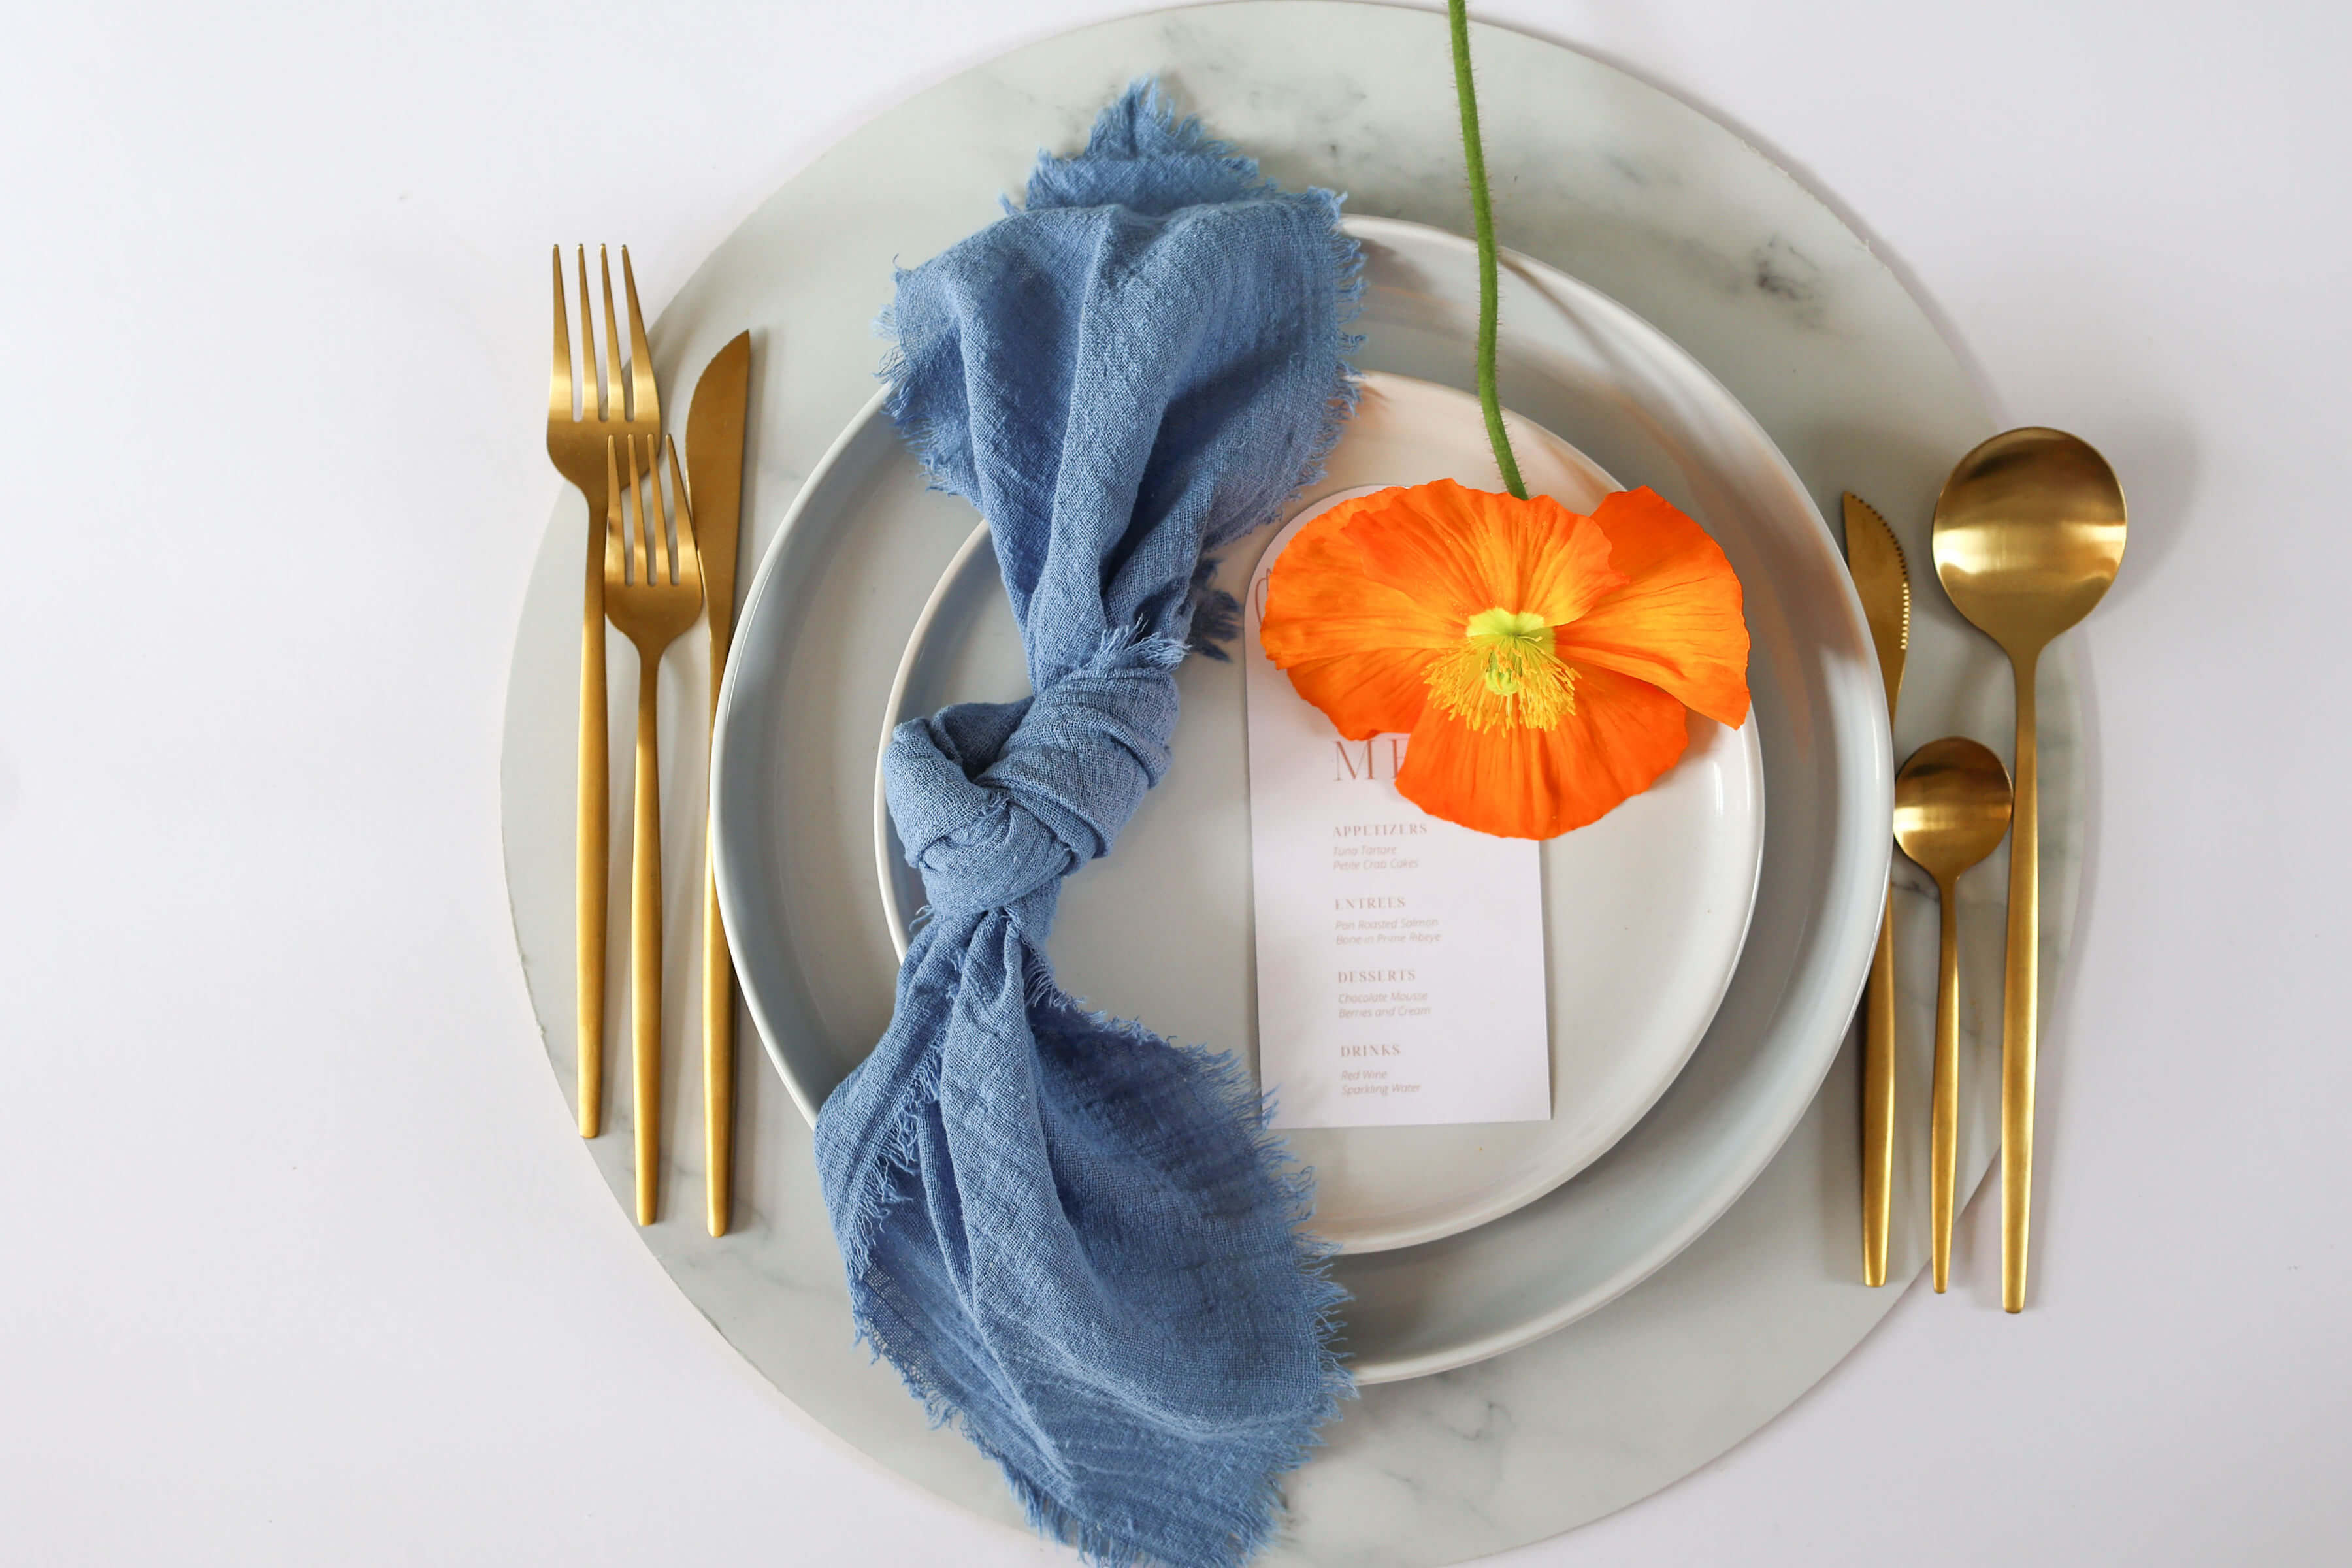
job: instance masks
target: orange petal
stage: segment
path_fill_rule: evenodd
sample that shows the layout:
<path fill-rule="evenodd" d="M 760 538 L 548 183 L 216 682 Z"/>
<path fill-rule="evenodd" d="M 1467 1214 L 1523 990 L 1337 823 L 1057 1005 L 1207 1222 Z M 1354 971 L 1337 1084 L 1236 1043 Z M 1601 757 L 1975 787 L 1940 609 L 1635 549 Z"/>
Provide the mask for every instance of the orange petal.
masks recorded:
<path fill-rule="evenodd" d="M 1368 580 L 1360 551 L 1347 529 L 1365 506 L 1391 491 L 1340 504 L 1306 524 L 1289 542 L 1266 576 L 1266 600 L 1261 606 L 1261 642 L 1277 668 L 1353 652 L 1406 647 L 1443 649 L 1462 639 L 1462 623 L 1397 588 Z"/>
<path fill-rule="evenodd" d="M 1611 564 L 1608 540 L 1588 521 L 1546 495 L 1522 500 L 1506 494 L 1469 489 L 1449 479 L 1364 498 L 1385 503 L 1356 513 L 1346 525 L 1346 533 L 1361 550 L 1362 571 L 1373 581 L 1394 587 L 1452 619 L 1457 637 L 1470 616 L 1497 607 L 1518 613 L 1536 613 L 1553 624 L 1575 619 L 1623 583 Z"/>
<path fill-rule="evenodd" d="M 1267 575 L 1261 616 L 1261 644 L 1276 667 L 1286 670 L 1302 697 L 1326 713 L 1343 735 L 1352 739 L 1412 729 L 1426 696 L 1425 670 L 1436 652 L 1461 641 L 1462 626 L 1394 588 L 1371 582 L 1363 574 L 1359 549 L 1346 532 L 1347 526 L 1377 495 L 1342 503 L 1305 525 L 1289 542 Z"/>
<path fill-rule="evenodd" d="M 1708 717 L 1735 727 L 1744 721 L 1750 701 L 1745 676 L 1749 649 L 1741 585 L 1720 548 L 1696 522 L 1647 488 L 1607 496 L 1590 521 L 1608 538 L 1610 564 L 1628 579 L 1622 587 L 1556 633 L 1558 656 L 1581 666 L 1601 666 L 1649 683 Z"/>
<path fill-rule="evenodd" d="M 1383 732 L 1410 732 L 1418 722 L 1428 696 L 1427 672 L 1432 655 L 1420 649 L 1381 649 L 1304 662 L 1291 667 L 1286 673 L 1300 697 L 1322 711 L 1346 740 L 1363 740 Z"/>
<path fill-rule="evenodd" d="M 1538 839 L 1552 837 L 1595 821 L 1631 795 L 1643 791 L 1681 756 L 1688 738 L 1683 703 L 1654 686 L 1596 666 L 1576 669 L 1575 711 L 1547 731 L 1508 725 L 1478 732 L 1433 702 L 1424 708 L 1395 781 L 1400 793 L 1433 816 L 1490 835 Z"/>

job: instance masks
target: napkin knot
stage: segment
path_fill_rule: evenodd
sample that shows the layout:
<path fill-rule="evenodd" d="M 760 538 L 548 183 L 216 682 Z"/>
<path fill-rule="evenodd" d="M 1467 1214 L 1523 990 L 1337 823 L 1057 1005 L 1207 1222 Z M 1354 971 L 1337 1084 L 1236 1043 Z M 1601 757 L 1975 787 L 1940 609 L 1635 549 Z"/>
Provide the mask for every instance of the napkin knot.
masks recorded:
<path fill-rule="evenodd" d="M 1087 664 L 1054 679 L 1033 697 L 1019 702 L 960 704 L 898 726 L 884 758 L 884 779 L 889 809 L 910 863 L 921 871 L 930 909 L 938 917 L 1006 909 L 1025 933 L 1042 941 L 1060 880 L 1086 862 L 1106 854 L 1147 793 L 1166 771 L 1179 704 L 1171 670 L 1184 657 L 1183 644 L 1165 637 L 1143 637 L 1111 640 Z"/>

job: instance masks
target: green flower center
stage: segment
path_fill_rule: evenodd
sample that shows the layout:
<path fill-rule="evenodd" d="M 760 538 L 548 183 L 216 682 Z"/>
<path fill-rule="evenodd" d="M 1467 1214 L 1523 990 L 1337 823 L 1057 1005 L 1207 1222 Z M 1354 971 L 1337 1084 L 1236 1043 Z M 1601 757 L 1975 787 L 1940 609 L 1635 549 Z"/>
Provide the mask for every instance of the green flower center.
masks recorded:
<path fill-rule="evenodd" d="M 1462 718 L 1475 731 L 1515 726 L 1549 731 L 1574 710 L 1574 672 L 1556 656 L 1554 629 L 1540 615 L 1496 606 L 1468 617 L 1463 644 L 1441 656 L 1429 669 L 1428 683 L 1441 708 Z"/>

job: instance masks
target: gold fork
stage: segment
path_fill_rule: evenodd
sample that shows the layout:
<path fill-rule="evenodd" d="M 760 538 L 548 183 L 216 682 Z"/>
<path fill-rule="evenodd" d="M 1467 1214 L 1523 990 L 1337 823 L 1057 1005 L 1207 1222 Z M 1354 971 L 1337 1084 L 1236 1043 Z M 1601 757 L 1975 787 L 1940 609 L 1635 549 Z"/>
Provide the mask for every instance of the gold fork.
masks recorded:
<path fill-rule="evenodd" d="M 699 557 L 694 542 L 690 503 L 674 441 L 669 442 L 670 506 L 664 505 L 659 447 L 650 435 L 642 440 L 646 464 L 641 481 L 637 437 L 606 440 L 608 502 L 604 574 L 605 609 L 610 622 L 635 646 L 640 664 L 635 755 L 635 816 L 632 888 L 632 990 L 635 1140 L 637 1214 L 641 1226 L 655 1221 L 658 1150 L 662 940 L 661 873 L 656 739 L 656 687 L 660 659 L 668 644 L 699 619 L 703 599 Z M 627 485 L 622 488 L 616 448 L 626 446 Z"/>
<path fill-rule="evenodd" d="M 604 553 L 596 520 L 607 517 L 611 495 L 607 448 L 614 437 L 654 438 L 660 426 L 651 358 L 627 250 L 621 250 L 629 329 L 629 377 L 625 384 L 608 258 L 600 245 L 604 342 L 600 365 L 583 245 L 577 249 L 580 310 L 580 410 L 575 416 L 572 353 L 560 245 L 553 248 L 553 350 L 547 437 L 548 454 L 562 477 L 582 491 L 588 509 L 580 694 L 576 846 L 576 1003 L 578 1042 L 578 1124 L 583 1137 L 595 1137 L 601 1130 L 609 837 L 609 797 L 605 657 Z"/>

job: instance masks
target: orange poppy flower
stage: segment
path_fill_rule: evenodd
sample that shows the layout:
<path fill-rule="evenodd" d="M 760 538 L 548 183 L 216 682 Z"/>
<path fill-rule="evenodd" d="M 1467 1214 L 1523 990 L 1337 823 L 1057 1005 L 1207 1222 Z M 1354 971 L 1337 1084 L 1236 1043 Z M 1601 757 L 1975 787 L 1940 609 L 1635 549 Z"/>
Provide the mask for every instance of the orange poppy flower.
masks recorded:
<path fill-rule="evenodd" d="M 1337 505 L 1298 531 L 1271 570 L 1260 639 L 1270 658 L 1348 740 L 1401 731 L 1412 737 L 1395 785 L 1430 815 L 1496 836 L 1549 838 L 1596 820 L 1672 767 L 1686 745 L 1685 707 L 1736 728 L 1749 711 L 1741 586 L 1719 547 L 1690 519 L 1646 488 L 1612 494 L 1587 518 L 1542 495 L 1525 500 L 1441 481 L 1382 491 Z"/>

